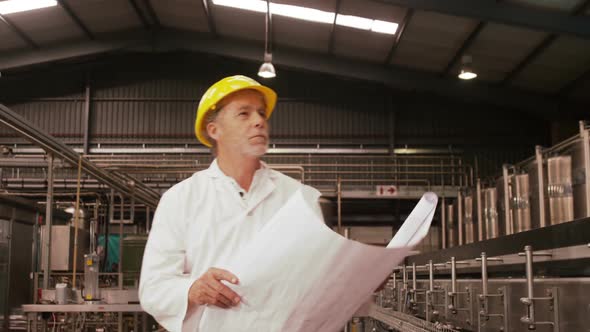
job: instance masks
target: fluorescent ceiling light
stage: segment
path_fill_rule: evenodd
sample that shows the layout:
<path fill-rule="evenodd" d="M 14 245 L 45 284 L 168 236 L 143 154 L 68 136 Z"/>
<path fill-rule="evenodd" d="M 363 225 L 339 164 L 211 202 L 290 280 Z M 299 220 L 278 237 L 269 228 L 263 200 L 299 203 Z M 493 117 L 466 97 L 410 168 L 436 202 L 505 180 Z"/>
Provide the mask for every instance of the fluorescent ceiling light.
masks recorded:
<path fill-rule="evenodd" d="M 375 32 L 389 34 L 393 35 L 397 32 L 398 24 L 396 23 L 378 20 L 374 20 L 371 30 Z"/>
<path fill-rule="evenodd" d="M 327 12 L 315 9 L 298 6 L 270 3 L 270 9 L 272 14 L 310 21 L 322 23 L 327 23 L 332 24 L 334 21 L 334 13 Z"/>
<path fill-rule="evenodd" d="M 336 20 L 336 24 L 338 25 L 365 30 L 370 30 L 373 24 L 373 20 L 356 16 L 338 14 Z"/>
<path fill-rule="evenodd" d="M 49 7 L 57 5 L 57 1 L 53 0 L 6 0 L 4 1 L 0 1 L 0 14 L 4 15 L 9 14 L 26 11 L 43 8 Z"/>
<path fill-rule="evenodd" d="M 253 11 L 264 13 L 266 13 L 267 9 L 267 5 L 265 1 L 257 0 L 238 0 L 240 1 L 232 0 L 213 0 L 213 4 L 217 5 L 235 8 Z"/>
<path fill-rule="evenodd" d="M 398 24 L 397 23 L 378 20 L 349 15 L 335 14 L 335 13 L 299 6 L 282 4 L 270 3 L 270 8 L 271 14 L 309 21 L 329 24 L 333 24 L 336 16 L 336 24 L 342 26 L 388 34 L 395 34 L 397 30 Z M 213 4 L 217 5 L 241 9 L 263 13 L 266 13 L 266 1 L 260 0 L 213 0 Z"/>

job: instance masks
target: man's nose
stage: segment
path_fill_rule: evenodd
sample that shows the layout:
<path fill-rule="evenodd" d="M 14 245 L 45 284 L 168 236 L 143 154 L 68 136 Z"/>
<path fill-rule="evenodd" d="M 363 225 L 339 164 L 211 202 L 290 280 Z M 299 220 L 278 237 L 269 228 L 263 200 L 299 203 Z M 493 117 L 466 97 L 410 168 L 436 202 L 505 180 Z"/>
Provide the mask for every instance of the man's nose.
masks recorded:
<path fill-rule="evenodd" d="M 255 127 L 263 127 L 266 125 L 266 121 L 267 121 L 265 116 L 258 113 L 256 113 L 254 117 L 254 123 Z"/>

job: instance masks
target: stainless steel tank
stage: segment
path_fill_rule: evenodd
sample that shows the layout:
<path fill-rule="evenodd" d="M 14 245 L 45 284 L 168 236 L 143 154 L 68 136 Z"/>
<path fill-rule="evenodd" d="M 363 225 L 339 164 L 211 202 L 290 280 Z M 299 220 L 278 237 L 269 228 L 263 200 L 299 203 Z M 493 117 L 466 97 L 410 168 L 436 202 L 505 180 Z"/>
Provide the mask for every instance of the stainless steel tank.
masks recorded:
<path fill-rule="evenodd" d="M 456 203 L 452 204 L 448 204 L 446 207 L 447 218 L 446 219 L 447 225 L 447 229 L 446 233 L 447 237 L 447 248 L 454 247 L 458 245 L 457 238 L 457 233 L 458 231 L 456 226 L 457 222 L 455 212 L 456 206 L 455 208 Z"/>
<path fill-rule="evenodd" d="M 484 190 L 484 218 L 486 233 L 486 239 L 490 239 L 498 237 L 500 232 L 499 225 L 499 220 L 497 204 L 498 204 L 498 197 L 496 188 L 488 188 Z"/>
<path fill-rule="evenodd" d="M 590 154 L 589 148 L 590 142 L 588 136 L 588 131 L 581 126 L 580 131 L 580 138 L 570 147 L 564 152 L 571 156 L 572 160 L 572 186 L 574 206 L 574 219 L 590 217 L 590 206 L 587 207 L 590 201 L 590 188 L 587 187 L 587 183 L 590 179 L 590 172 L 586 173 L 586 157 L 590 160 L 590 156 L 586 156 L 586 154 Z"/>
<path fill-rule="evenodd" d="M 463 218 L 465 234 L 465 244 L 473 243 L 476 239 L 475 233 L 474 212 L 473 214 L 474 208 L 474 204 L 473 193 L 469 193 L 464 196 L 464 201 L 463 208 L 464 218 Z"/>
<path fill-rule="evenodd" d="M 536 150 L 535 158 L 530 162 L 520 167 L 525 173 L 529 175 L 529 201 L 531 224 L 531 228 L 533 229 L 549 225 L 548 199 L 546 194 L 547 180 L 547 175 L 545 163 L 543 157 L 543 148 L 540 146 L 536 146 Z"/>
<path fill-rule="evenodd" d="M 504 177 L 502 176 L 496 180 L 497 205 L 498 219 L 498 232 L 497 236 L 507 235 L 511 234 L 512 216 L 509 209 L 510 203 L 510 195 L 505 188 L 505 184 Z M 510 185 L 508 184 L 507 188 L 510 189 Z M 508 217 L 508 220 L 505 219 Z"/>
<path fill-rule="evenodd" d="M 552 225 L 574 220 L 574 203 L 572 183 L 572 160 L 571 156 L 558 156 L 547 159 L 548 174 L 547 191 L 549 199 L 550 222 Z"/>
<path fill-rule="evenodd" d="M 511 184 L 510 189 L 511 205 L 512 225 L 514 233 L 530 230 L 531 228 L 530 196 L 529 177 L 525 172 L 524 174 L 516 174 L 511 176 L 510 179 Z"/>

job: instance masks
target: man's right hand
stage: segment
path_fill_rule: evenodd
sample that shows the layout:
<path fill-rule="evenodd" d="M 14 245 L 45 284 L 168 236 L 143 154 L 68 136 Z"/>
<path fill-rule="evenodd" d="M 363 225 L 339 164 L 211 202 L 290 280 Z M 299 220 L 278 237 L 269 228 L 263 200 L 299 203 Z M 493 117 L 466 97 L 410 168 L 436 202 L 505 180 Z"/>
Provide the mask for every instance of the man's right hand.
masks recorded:
<path fill-rule="evenodd" d="M 193 283 L 189 290 L 188 299 L 189 309 L 193 306 L 206 304 L 213 305 L 223 308 L 228 308 L 237 305 L 241 300 L 238 294 L 237 294 L 221 282 L 222 279 L 233 284 L 238 284 L 238 280 L 237 277 L 228 271 L 216 268 L 209 268 L 202 276 Z"/>

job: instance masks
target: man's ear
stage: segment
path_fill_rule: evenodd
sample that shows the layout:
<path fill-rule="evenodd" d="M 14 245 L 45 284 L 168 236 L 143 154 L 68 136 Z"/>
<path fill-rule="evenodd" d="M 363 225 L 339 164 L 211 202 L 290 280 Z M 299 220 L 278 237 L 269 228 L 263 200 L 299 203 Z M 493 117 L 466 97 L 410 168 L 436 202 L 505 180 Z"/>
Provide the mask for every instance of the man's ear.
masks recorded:
<path fill-rule="evenodd" d="M 206 129 L 208 136 L 215 140 L 218 140 L 219 132 L 218 124 L 214 122 L 211 122 L 207 124 Z"/>

